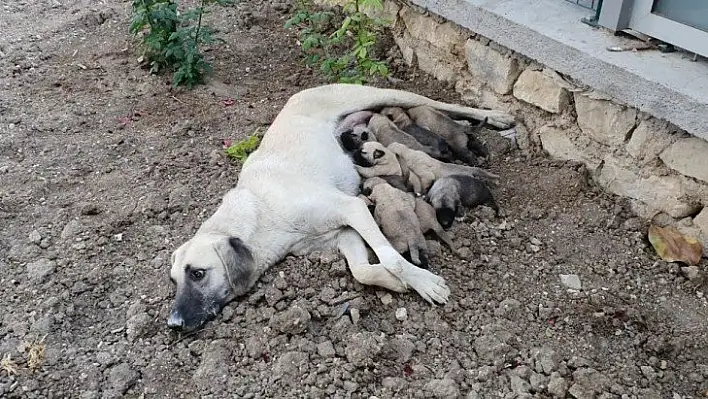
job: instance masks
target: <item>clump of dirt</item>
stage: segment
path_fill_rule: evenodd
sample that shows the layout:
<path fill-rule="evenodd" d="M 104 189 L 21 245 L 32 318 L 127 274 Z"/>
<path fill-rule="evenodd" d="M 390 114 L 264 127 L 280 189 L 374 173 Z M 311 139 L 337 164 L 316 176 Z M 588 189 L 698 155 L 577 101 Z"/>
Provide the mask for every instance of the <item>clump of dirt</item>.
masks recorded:
<path fill-rule="evenodd" d="M 248 298 L 232 303 L 215 322 L 199 333 L 180 337 L 165 328 L 173 292 L 167 275 L 171 251 L 193 234 L 238 179 L 238 166 L 223 155 L 223 140 L 243 138 L 271 122 L 289 96 L 304 88 L 323 83 L 316 73 L 302 66 L 294 35 L 281 27 L 291 6 L 286 2 L 244 1 L 208 18 L 223 31 L 227 44 L 207 53 L 217 72 L 208 85 L 189 91 L 170 89 L 169 76 L 151 76 L 139 67 L 128 32 L 130 5 L 124 1 L 45 1 L 4 3 L 0 58 L 0 330 L 0 396 L 11 398 L 68 397 L 191 397 L 201 395 L 255 397 L 518 397 L 633 398 L 702 397 L 708 387 L 708 346 L 705 290 L 676 266 L 659 260 L 648 246 L 644 224 L 630 213 L 625 203 L 590 186 L 581 167 L 537 157 L 526 158 L 493 130 L 482 135 L 495 155 L 489 167 L 504 179 L 494 192 L 506 216 L 497 219 L 486 207 L 474 210 L 451 229 L 463 260 L 440 248 L 431 261 L 451 286 L 452 298 L 447 306 L 432 308 L 414 294 L 383 293 L 355 283 L 341 259 L 326 256 L 290 257 L 267 273 Z M 377 82 L 453 102 L 460 100 L 451 88 L 409 69 L 395 56 L 397 83 Z M 44 336 L 43 351 L 26 346 Z"/>

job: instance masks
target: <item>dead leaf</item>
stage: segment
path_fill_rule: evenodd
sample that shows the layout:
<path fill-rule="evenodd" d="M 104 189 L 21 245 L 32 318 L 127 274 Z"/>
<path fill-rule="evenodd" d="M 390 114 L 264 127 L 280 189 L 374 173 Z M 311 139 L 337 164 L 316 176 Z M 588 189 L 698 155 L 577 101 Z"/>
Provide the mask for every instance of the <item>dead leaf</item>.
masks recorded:
<path fill-rule="evenodd" d="M 691 265 L 697 265 L 701 259 L 703 251 L 703 246 L 696 238 L 684 235 L 675 228 L 670 226 L 664 227 L 663 228 L 652 224 L 649 228 L 648 235 L 649 240 L 659 256 L 664 260 L 670 262 L 682 262 Z"/>

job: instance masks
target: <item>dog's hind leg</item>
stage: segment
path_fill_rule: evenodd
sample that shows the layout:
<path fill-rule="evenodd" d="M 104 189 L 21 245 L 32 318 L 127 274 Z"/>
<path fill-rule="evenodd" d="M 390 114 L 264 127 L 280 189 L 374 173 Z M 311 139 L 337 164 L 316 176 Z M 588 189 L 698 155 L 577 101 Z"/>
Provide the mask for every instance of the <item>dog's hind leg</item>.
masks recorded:
<path fill-rule="evenodd" d="M 372 249 L 376 255 L 382 267 L 396 277 L 407 287 L 413 288 L 427 301 L 431 303 L 446 303 L 450 292 L 443 278 L 410 263 L 400 254 L 395 250 L 383 234 L 363 201 L 355 197 L 342 194 L 328 201 L 337 212 L 338 222 L 354 229 Z"/>
<path fill-rule="evenodd" d="M 397 292 L 403 292 L 407 291 L 406 285 L 400 280 L 380 265 L 373 265 L 369 263 L 367 249 L 364 241 L 356 231 L 350 228 L 346 228 L 338 235 L 338 248 L 347 261 L 350 270 L 354 278 L 362 284 L 382 287 Z"/>

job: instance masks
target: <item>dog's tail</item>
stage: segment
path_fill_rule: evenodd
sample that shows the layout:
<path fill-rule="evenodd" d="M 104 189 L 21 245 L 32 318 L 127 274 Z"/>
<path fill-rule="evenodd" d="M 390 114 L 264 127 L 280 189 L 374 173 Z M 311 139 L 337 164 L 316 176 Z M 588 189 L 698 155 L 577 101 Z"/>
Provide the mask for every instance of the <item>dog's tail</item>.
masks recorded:
<path fill-rule="evenodd" d="M 447 113 L 454 117 L 481 120 L 487 119 L 488 124 L 504 129 L 514 125 L 514 118 L 509 113 L 493 110 L 486 110 L 441 102 L 410 92 L 402 90 L 379 88 L 371 86 L 339 83 L 319 86 L 301 91 L 291 96 L 282 111 L 290 109 L 294 112 L 336 122 L 345 116 L 358 111 L 379 109 L 385 107 L 400 107 L 406 109 L 426 105 Z"/>

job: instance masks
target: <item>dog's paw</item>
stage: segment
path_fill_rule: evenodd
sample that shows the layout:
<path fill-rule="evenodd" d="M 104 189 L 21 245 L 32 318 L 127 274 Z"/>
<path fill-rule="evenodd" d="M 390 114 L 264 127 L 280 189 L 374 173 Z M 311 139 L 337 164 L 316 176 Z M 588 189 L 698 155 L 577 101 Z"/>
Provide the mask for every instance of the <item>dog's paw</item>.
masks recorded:
<path fill-rule="evenodd" d="M 498 128 L 507 129 L 515 125 L 515 118 L 509 113 L 497 110 L 485 110 L 485 117 L 488 117 L 487 123 Z"/>
<path fill-rule="evenodd" d="M 412 273 L 414 274 L 408 283 L 415 290 L 428 302 L 432 305 L 437 304 L 443 305 L 447 303 L 450 291 L 446 284 L 445 279 L 427 270 L 418 268 Z"/>

